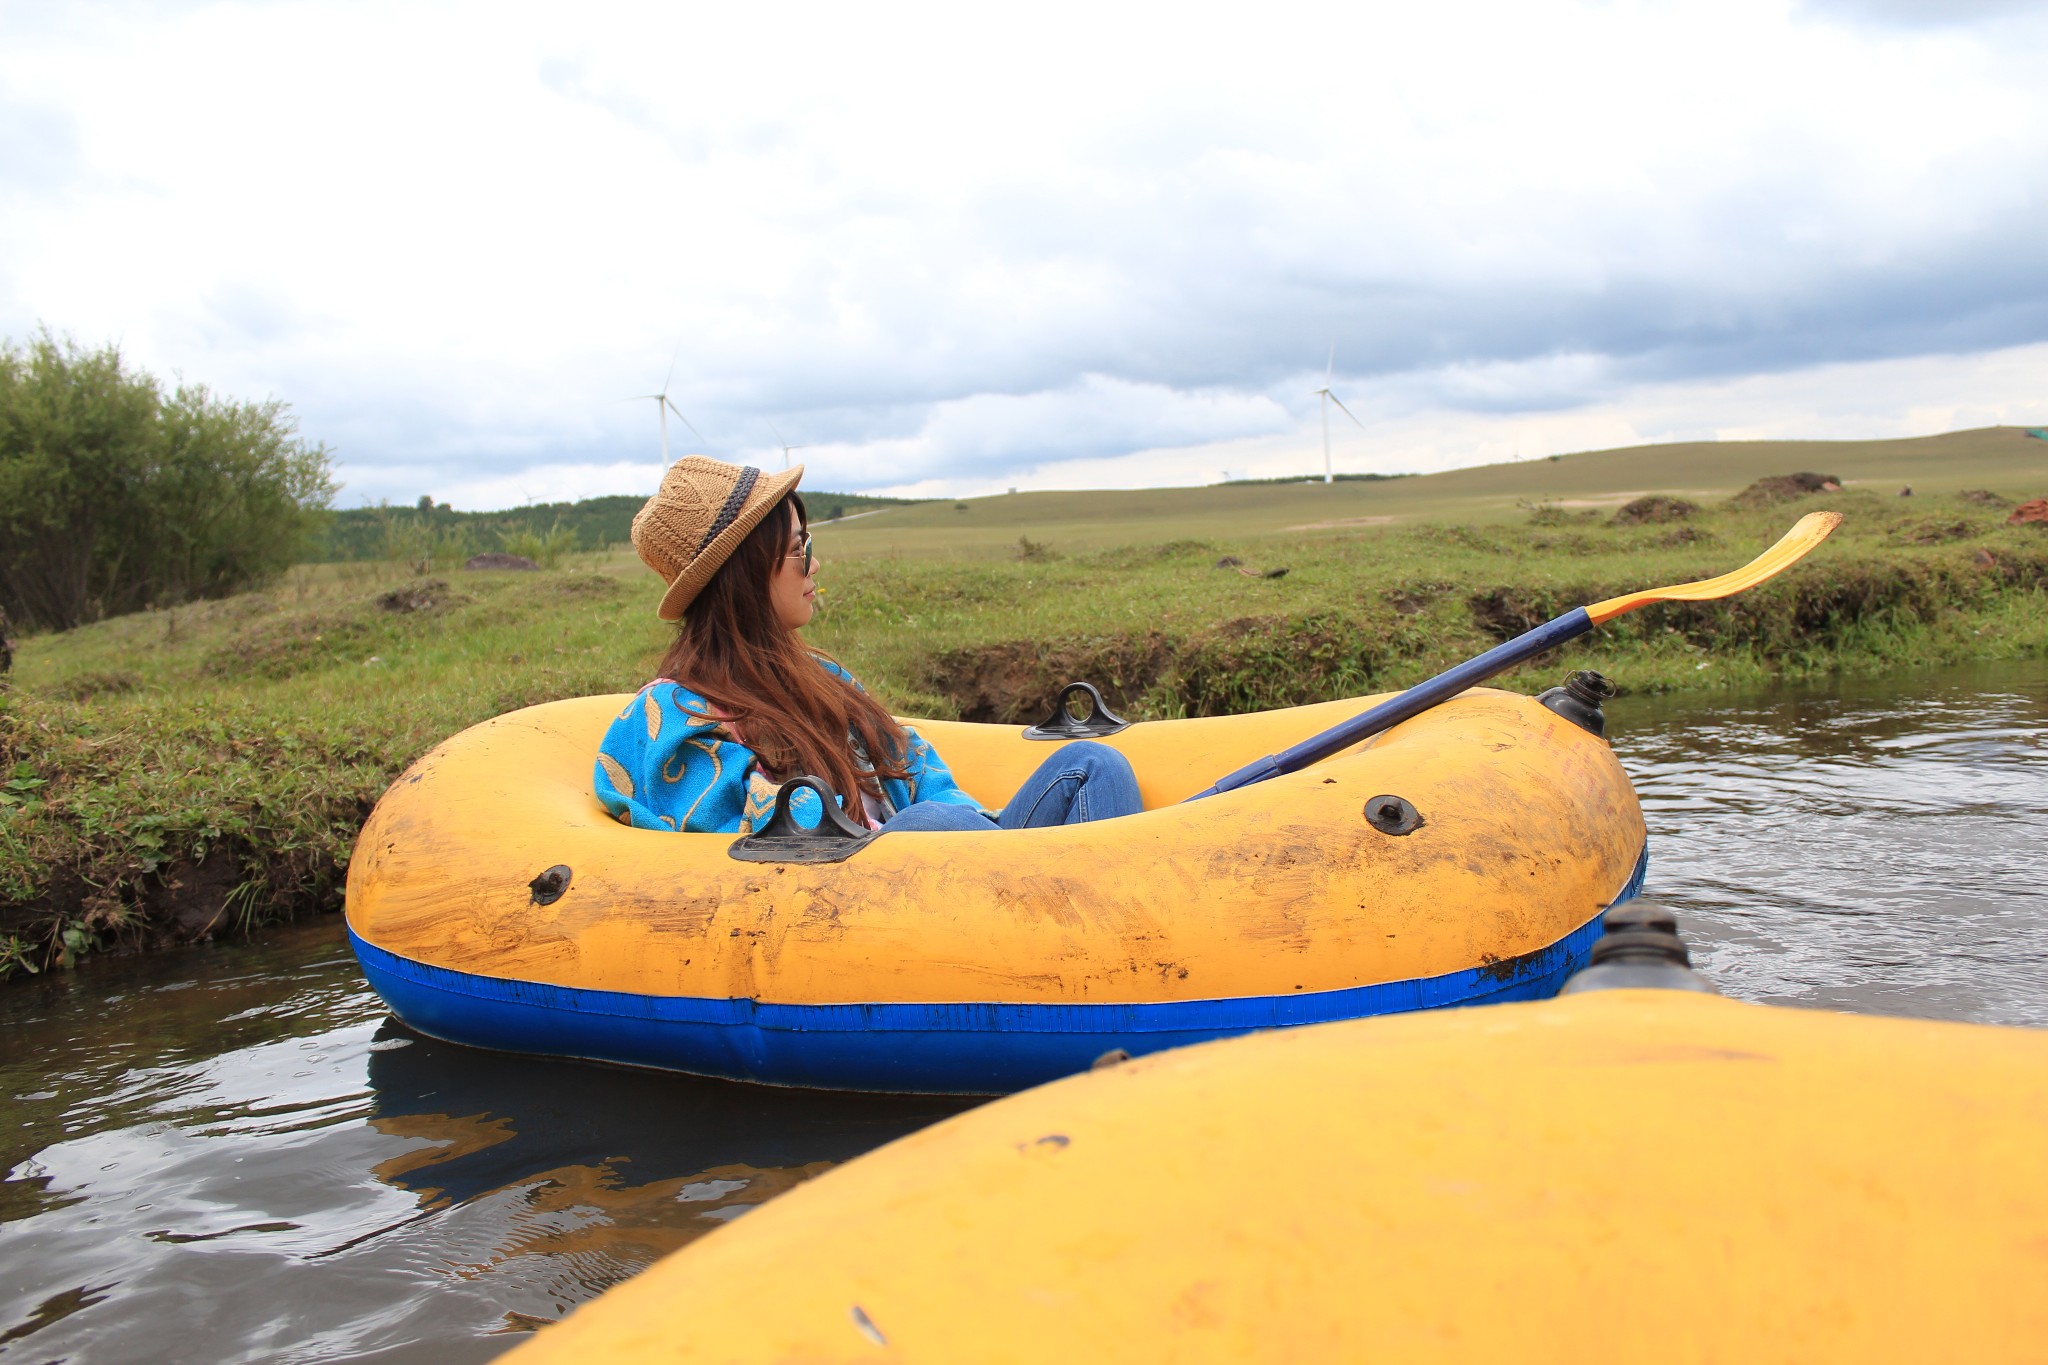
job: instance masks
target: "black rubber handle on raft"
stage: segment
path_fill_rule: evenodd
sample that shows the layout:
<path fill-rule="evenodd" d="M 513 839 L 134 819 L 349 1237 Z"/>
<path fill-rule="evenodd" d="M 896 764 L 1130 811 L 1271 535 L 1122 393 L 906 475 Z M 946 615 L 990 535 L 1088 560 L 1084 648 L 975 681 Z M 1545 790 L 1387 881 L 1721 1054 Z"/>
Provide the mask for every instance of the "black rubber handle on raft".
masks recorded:
<path fill-rule="evenodd" d="M 1268 756 L 1218 779 L 1212 786 L 1186 799 L 1198 800 L 1301 769 L 1405 721 L 1514 666 L 1592 630 L 1594 623 L 1583 606 L 1537 627 L 1278 754 Z"/>
<path fill-rule="evenodd" d="M 1058 741 L 1107 737 L 1129 727 L 1131 723 L 1110 710 L 1098 690 L 1086 681 L 1073 681 L 1061 689 L 1050 713 L 1045 720 L 1024 729 L 1021 736 L 1028 740 Z M 1069 709 L 1069 701 L 1077 696 L 1085 696 L 1091 705 L 1088 714 L 1078 720 Z"/>
<path fill-rule="evenodd" d="M 754 833 L 742 836 L 728 847 L 729 857 L 742 861 L 817 864 L 845 861 L 873 841 L 879 833 L 852 822 L 839 807 L 836 794 L 822 778 L 804 774 L 780 785 L 775 806 L 768 821 Z M 819 798 L 823 811 L 817 827 L 806 828 L 795 821 L 790 807 L 799 788 L 810 788 Z"/>

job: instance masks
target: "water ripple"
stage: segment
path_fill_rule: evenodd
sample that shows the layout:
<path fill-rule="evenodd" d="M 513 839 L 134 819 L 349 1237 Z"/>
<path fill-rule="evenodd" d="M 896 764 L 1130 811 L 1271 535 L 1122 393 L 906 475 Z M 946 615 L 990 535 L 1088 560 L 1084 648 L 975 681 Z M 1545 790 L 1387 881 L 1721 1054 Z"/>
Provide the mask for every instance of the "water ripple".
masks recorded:
<path fill-rule="evenodd" d="M 1679 909 L 1697 960 L 1725 992 L 1746 999 L 1994 1023 L 2048 1025 L 2048 895 L 2038 859 L 2048 831 L 2048 669 L 2038 664 L 1985 672 L 1715 703 L 1625 699 L 1614 704 L 1614 746 L 1637 785 L 1653 839 L 1649 893 Z"/>

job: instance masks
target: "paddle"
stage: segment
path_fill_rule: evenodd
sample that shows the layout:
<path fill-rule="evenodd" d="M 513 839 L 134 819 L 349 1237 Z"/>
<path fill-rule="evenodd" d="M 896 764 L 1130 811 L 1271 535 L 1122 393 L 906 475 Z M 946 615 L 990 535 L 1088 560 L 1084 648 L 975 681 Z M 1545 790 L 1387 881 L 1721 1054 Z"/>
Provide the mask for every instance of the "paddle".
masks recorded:
<path fill-rule="evenodd" d="M 1221 778 L 1187 800 L 1197 800 L 1299 770 L 1419 714 L 1505 670 L 1592 630 L 1594 626 L 1654 602 L 1711 600 L 1731 596 L 1764 582 L 1799 560 L 1821 542 L 1842 522 L 1841 513 L 1816 511 L 1803 517 L 1780 541 L 1741 569 L 1710 579 L 1627 594 L 1568 612 L 1280 753 L 1262 758 Z"/>

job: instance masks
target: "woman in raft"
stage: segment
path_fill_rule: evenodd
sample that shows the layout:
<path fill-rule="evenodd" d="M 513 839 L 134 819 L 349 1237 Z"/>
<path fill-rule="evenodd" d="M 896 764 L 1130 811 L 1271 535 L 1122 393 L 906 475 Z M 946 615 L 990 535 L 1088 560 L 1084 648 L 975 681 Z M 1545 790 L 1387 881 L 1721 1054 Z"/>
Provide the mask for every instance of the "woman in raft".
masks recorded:
<path fill-rule="evenodd" d="M 631 524 L 635 551 L 669 584 L 657 614 L 680 625 L 655 680 L 644 687 L 606 732 L 596 763 L 595 793 L 617 820 L 637 828 L 743 834 L 766 822 L 781 783 L 805 773 L 821 778 L 853 821 L 881 831 L 981 831 L 1062 825 L 1135 813 L 1143 808 L 1129 762 L 1112 749 L 1087 741 L 1061 744 L 1000 811 L 988 809 L 956 784 L 944 761 L 920 735 L 898 724 L 842 667 L 798 638 L 815 611 L 815 567 L 803 500 L 795 491 L 803 466 L 774 475 L 693 455 L 677 461 Z M 791 805 L 798 822 L 811 825 L 823 814 L 812 791 L 798 788 Z"/>

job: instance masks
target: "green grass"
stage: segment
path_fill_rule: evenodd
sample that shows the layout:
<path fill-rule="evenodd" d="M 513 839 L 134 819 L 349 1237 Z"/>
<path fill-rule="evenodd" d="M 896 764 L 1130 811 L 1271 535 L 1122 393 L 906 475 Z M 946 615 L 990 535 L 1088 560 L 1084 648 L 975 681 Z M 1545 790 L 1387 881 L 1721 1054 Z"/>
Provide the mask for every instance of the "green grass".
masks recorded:
<path fill-rule="evenodd" d="M 1028 495 L 904 508 L 821 530 L 823 606 L 810 634 L 902 713 L 1013 722 L 1036 719 L 1070 677 L 1095 681 L 1132 718 L 1224 713 L 1404 687 L 1565 609 L 1625 591 L 1709 576 L 1747 561 L 1810 506 L 1838 507 L 1850 520 L 1803 565 L 1737 600 L 1639 611 L 1502 681 L 1534 690 L 1581 666 L 1600 669 L 1627 691 L 1739 686 L 1828 672 L 1866 672 L 2048 654 L 2048 530 L 2004 525 L 2005 510 L 1942 491 L 1938 476 L 1914 473 L 1915 498 L 1897 498 L 1894 472 L 1841 493 L 1753 512 L 1716 502 L 1681 524 L 1618 527 L 1602 504 L 1649 485 L 1642 454 L 1616 453 L 1347 487 L 1366 499 L 1406 498 L 1399 521 L 1303 528 L 1333 490 L 1258 485 L 1151 493 Z M 125 946 L 153 946 L 336 906 L 353 836 L 380 791 L 406 764 L 450 733 L 521 704 L 638 686 L 666 640 L 653 614 L 660 584 L 626 552 L 569 555 L 551 572 L 412 576 L 390 563 L 302 566 L 269 590 L 24 640 L 0 704 L 0 976 Z M 2039 458 L 1996 433 L 1962 433 L 1949 450 L 1948 482 L 2021 497 L 2048 493 Z M 1722 447 L 1686 447 L 1678 490 L 1742 488 L 1760 456 L 1738 448 L 1735 473 L 1707 478 Z M 1852 478 L 1916 443 L 1888 443 L 1861 466 L 1840 448 L 1775 458 L 1763 474 L 1810 467 Z M 1572 462 L 1607 463 L 1606 489 Z"/>
<path fill-rule="evenodd" d="M 1531 687 L 1570 667 L 1597 667 L 1631 691 L 1738 685 L 1831 671 L 1869 671 L 2041 653 L 2048 640 L 2040 592 L 2048 576 L 2048 533 L 2003 526 L 2004 512 L 1937 494 L 1904 501 L 1851 491 L 1775 510 L 1707 512 L 1678 526 L 1615 527 L 1604 513 L 1521 513 L 1521 524 L 1422 523 L 1354 531 L 1177 541 L 1034 558 L 936 560 L 904 556 L 826 565 L 827 607 L 813 634 L 875 679 L 896 704 L 913 712 L 1009 722 L 1030 719 L 1067 677 L 1090 677 L 1137 716 L 1208 714 L 1292 704 L 1407 685 L 1573 607 L 1631 590 L 1713 576 L 1745 562 L 1782 533 L 1806 506 L 1835 506 L 1850 521 L 1804 565 L 1744 596 L 1719 603 L 1651 608 L 1621 620 L 1510 681 Z M 1284 578 L 1252 578 L 1215 564 L 1228 554 L 1256 571 L 1286 568 Z"/>

